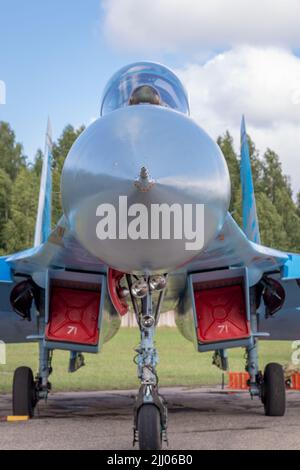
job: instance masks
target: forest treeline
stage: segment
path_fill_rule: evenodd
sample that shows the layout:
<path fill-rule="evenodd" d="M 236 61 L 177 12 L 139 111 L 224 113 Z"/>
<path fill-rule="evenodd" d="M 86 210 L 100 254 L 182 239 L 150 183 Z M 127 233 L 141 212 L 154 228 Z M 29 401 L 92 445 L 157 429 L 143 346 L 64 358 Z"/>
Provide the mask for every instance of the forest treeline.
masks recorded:
<path fill-rule="evenodd" d="M 7 122 L 0 122 L 0 256 L 31 247 L 33 243 L 43 155 L 39 149 L 33 162 L 25 156 L 22 145 L 18 143 L 14 131 Z M 270 148 L 261 156 L 249 136 L 249 142 L 256 196 L 257 206 L 262 242 L 265 245 L 289 251 L 300 251 L 300 193 L 294 202 L 290 180 L 283 172 L 279 156 Z M 74 141 L 85 128 L 76 129 L 69 124 L 63 131 L 59 139 L 53 145 L 53 227 L 62 215 L 60 192 L 60 177 L 65 159 Z M 226 158 L 231 176 L 232 186 L 232 198 L 230 210 L 236 221 L 241 225 L 241 190 L 239 166 L 239 157 L 235 151 L 232 137 L 228 131 L 217 140 Z"/>

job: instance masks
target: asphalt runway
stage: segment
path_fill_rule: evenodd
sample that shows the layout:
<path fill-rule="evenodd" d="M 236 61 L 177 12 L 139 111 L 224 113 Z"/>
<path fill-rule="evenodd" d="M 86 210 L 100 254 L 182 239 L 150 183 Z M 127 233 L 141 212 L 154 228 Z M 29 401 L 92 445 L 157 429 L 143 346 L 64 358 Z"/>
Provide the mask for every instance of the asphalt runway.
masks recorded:
<path fill-rule="evenodd" d="M 263 408 L 258 399 L 251 401 L 247 392 L 229 393 L 216 389 L 175 388 L 161 390 L 169 404 L 169 450 L 218 449 L 300 449 L 300 392 L 288 392 L 288 412 L 284 418 L 266 418 L 263 413 Z M 103 450 L 132 450 L 132 413 L 135 391 L 115 391 L 113 392 L 67 393 L 52 394 L 47 404 L 40 402 L 35 420 L 24 423 L 14 423 L 0 422 L 0 448 L 7 450 L 40 449 L 47 450 L 62 449 L 71 450 L 80 449 Z M 0 414 L 3 418 L 11 413 L 11 398 L 3 395 L 0 399 Z"/>

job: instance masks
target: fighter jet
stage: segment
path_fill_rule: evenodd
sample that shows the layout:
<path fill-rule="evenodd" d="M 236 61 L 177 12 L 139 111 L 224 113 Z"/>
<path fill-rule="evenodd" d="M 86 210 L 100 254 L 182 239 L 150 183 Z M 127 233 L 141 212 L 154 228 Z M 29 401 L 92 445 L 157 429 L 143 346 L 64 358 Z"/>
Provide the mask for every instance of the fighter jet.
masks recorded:
<path fill-rule="evenodd" d="M 291 340 L 300 338 L 299 290 L 300 256 L 261 246 L 245 121 L 242 122 L 241 164 L 243 227 L 239 227 L 230 213 L 231 185 L 227 164 L 218 144 L 191 118 L 187 92 L 177 76 L 165 66 L 149 62 L 139 62 L 124 67 L 111 78 L 103 94 L 100 117 L 79 136 L 67 156 L 61 179 L 62 216 L 56 228 L 51 232 L 51 134 L 48 128 L 42 176 L 34 247 L 24 252 L 0 258 L 0 339 L 8 343 L 35 342 L 39 344 L 39 369 L 36 375 L 27 367 L 16 369 L 13 383 L 13 414 L 33 417 L 36 404 L 49 395 L 53 350 L 70 351 L 69 371 L 74 373 L 84 364 L 83 353 L 97 353 L 119 330 L 122 316 L 134 311 L 140 333 L 140 342 L 135 358 L 140 385 L 134 409 L 134 441 L 141 449 L 160 450 L 167 439 L 168 408 L 159 390 L 157 369 L 158 352 L 155 346 L 155 334 L 161 313 L 166 308 L 175 310 L 178 329 L 186 339 L 193 342 L 198 352 L 212 351 L 214 364 L 223 370 L 228 370 L 227 350 L 245 347 L 250 396 L 260 398 L 267 416 L 283 416 L 286 408 L 285 381 L 282 366 L 271 362 L 262 372 L 259 365 L 258 340 Z"/>

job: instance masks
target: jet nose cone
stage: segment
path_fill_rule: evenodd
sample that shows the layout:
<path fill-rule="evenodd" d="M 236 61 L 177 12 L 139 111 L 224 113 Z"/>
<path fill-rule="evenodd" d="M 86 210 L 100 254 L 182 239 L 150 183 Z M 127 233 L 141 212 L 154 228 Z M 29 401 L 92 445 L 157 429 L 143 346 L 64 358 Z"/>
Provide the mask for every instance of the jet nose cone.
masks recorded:
<path fill-rule="evenodd" d="M 143 193 L 147 193 L 154 187 L 155 183 L 155 182 L 151 177 L 149 170 L 145 167 L 142 167 L 141 169 L 139 178 L 135 181 L 135 188 L 139 190 L 139 191 Z"/>
<path fill-rule="evenodd" d="M 72 148 L 67 158 L 62 177 L 62 199 L 65 215 L 72 230 L 83 247 L 111 267 L 124 272 L 169 272 L 191 260 L 213 240 L 222 228 L 230 202 L 230 181 L 225 159 L 215 142 L 191 119 L 175 111 L 157 106 L 139 105 L 116 110 L 95 122 L 81 135 Z"/>

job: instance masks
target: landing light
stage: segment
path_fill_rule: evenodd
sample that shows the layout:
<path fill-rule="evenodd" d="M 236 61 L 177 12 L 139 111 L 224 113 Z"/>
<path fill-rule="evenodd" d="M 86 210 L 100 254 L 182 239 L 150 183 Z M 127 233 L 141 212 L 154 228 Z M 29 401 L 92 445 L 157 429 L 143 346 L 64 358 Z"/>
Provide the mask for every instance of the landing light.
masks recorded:
<path fill-rule="evenodd" d="M 150 328 L 154 325 L 155 321 L 155 318 L 149 315 L 147 315 L 142 318 L 142 325 L 146 328 Z"/>
<path fill-rule="evenodd" d="M 132 295 L 136 298 L 142 299 L 146 297 L 149 291 L 149 288 L 147 282 L 143 280 L 140 280 L 133 284 L 132 288 L 131 289 Z"/>
<path fill-rule="evenodd" d="M 166 288 L 167 282 L 166 277 L 164 276 L 155 276 L 151 278 L 149 283 L 151 291 L 158 291 L 158 292 L 162 291 Z"/>

